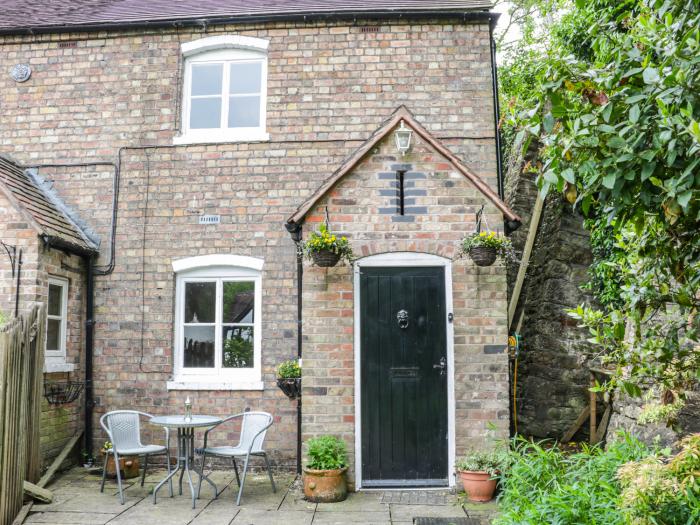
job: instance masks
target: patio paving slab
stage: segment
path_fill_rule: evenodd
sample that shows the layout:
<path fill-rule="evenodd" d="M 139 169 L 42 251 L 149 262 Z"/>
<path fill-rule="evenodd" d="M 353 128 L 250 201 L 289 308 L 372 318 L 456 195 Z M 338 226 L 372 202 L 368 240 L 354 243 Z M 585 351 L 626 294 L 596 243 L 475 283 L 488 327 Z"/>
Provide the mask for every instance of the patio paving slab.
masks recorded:
<path fill-rule="evenodd" d="M 314 518 L 313 512 L 295 511 L 290 511 L 282 513 L 275 511 L 271 511 L 255 509 L 248 509 L 242 508 L 232 521 L 230 525 L 310 525 Z"/>
<path fill-rule="evenodd" d="M 332 504 L 305 501 L 300 481 L 288 473 L 274 473 L 278 491 L 273 493 L 266 472 L 253 472 L 248 474 L 240 507 L 235 505 L 238 489 L 233 472 L 225 469 L 212 471 L 210 476 L 221 492 L 215 500 L 212 487 L 205 482 L 195 508 L 191 508 L 190 488 L 187 482 L 183 482 L 183 496 L 178 495 L 177 481 L 174 485 L 175 496 L 171 498 L 166 484 L 159 491 L 157 504 L 153 504 L 152 492 L 156 484 L 166 476 L 165 470 L 149 471 L 144 487 L 140 487 L 140 478 L 125 480 L 125 506 L 119 503 L 117 487 L 115 480 L 108 480 L 103 493 L 98 492 L 101 478 L 98 472 L 90 473 L 82 468 L 74 468 L 58 477 L 48 488 L 53 491 L 55 499 L 50 505 L 35 504 L 26 522 L 30 524 L 79 525 L 353 525 L 414 525 L 414 518 L 470 518 L 480 525 L 488 525 L 498 509 L 496 503 L 458 505 L 456 496 L 447 490 L 433 491 L 363 491 L 349 494 L 345 501 Z M 199 478 L 193 474 L 193 484 Z"/>

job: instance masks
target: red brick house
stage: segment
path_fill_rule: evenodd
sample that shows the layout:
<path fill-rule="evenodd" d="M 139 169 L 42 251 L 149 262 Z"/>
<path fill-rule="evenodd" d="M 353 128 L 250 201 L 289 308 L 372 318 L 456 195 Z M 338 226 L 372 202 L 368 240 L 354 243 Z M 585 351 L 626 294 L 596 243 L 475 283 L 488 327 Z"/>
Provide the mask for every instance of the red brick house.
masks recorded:
<path fill-rule="evenodd" d="M 158 414 L 180 412 L 186 396 L 193 398 L 196 412 L 225 415 L 251 408 L 271 412 L 276 419 L 266 444 L 276 464 L 291 467 L 297 459 L 298 422 L 302 439 L 327 432 L 343 436 L 351 453 L 351 477 L 356 487 L 452 485 L 454 458 L 470 447 L 488 447 L 488 435 L 507 436 L 509 421 L 505 267 L 480 268 L 455 254 L 460 240 L 475 229 L 475 215 L 481 208 L 491 229 L 516 228 L 519 219 L 502 203 L 495 121 L 495 75 L 491 30 L 495 19 L 486 0 L 303 2 L 189 2 L 118 0 L 106 3 L 14 0 L 0 12 L 0 102 L 2 106 L 0 184 L 0 239 L 27 253 L 22 277 L 20 309 L 56 293 L 55 283 L 64 283 L 59 335 L 64 351 L 47 374 L 69 369 L 87 380 L 83 403 L 64 409 L 75 415 L 57 442 L 84 426 L 89 450 L 105 439 L 95 425 L 101 413 L 127 406 Z M 296 242 L 325 220 L 350 240 L 358 260 L 326 270 L 298 260 Z M 275 386 L 276 365 L 303 353 L 303 413 Z M 15 284 L 3 259 L 0 269 L 1 308 L 8 312 Z M 412 131 L 412 146 L 404 156 L 397 150 L 394 133 L 401 125 Z M 65 231 L 46 235 L 51 217 L 59 217 Z M 69 234 L 82 243 L 79 249 L 64 238 Z M 26 189 L 12 187 L 21 178 Z"/>

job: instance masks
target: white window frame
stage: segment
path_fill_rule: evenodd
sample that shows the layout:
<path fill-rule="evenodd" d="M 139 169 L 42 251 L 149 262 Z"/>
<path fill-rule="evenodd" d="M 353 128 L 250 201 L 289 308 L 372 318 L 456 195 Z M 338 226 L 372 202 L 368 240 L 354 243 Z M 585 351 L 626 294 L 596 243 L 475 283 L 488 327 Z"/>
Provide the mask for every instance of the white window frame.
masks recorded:
<path fill-rule="evenodd" d="M 266 130 L 267 82 L 267 52 L 269 41 L 261 39 L 236 35 L 220 35 L 182 44 L 181 52 L 185 60 L 181 120 L 182 134 L 173 138 L 174 144 L 183 144 L 268 141 L 269 135 Z M 225 128 L 228 118 L 230 75 L 230 63 L 243 63 L 261 62 L 260 112 L 259 127 Z M 190 119 L 192 68 L 193 64 L 211 64 L 223 63 L 222 100 L 220 128 L 190 129 L 189 125 Z"/>
<path fill-rule="evenodd" d="M 176 276 L 173 380 L 167 383 L 168 390 L 263 390 L 261 359 L 262 355 L 262 272 L 263 260 L 255 258 L 227 255 L 212 255 L 189 258 L 172 262 Z M 229 323 L 222 323 L 223 297 L 223 283 L 232 281 L 254 281 L 254 334 L 253 341 L 254 355 L 252 368 L 223 368 L 221 364 L 223 355 L 221 351 L 222 341 L 222 326 Z M 215 353 L 215 368 L 184 368 L 184 350 L 183 345 L 184 327 L 185 289 L 188 282 L 216 282 Z"/>
<path fill-rule="evenodd" d="M 49 295 L 49 288 L 47 285 L 47 313 L 46 330 L 48 333 L 48 321 L 51 319 L 60 321 L 59 346 L 59 350 L 50 350 L 45 347 L 45 372 L 69 372 L 74 369 L 74 365 L 66 363 L 67 326 L 68 312 L 68 304 L 69 282 L 66 278 L 50 276 L 47 284 L 61 287 L 61 315 L 51 315 L 48 313 Z"/>

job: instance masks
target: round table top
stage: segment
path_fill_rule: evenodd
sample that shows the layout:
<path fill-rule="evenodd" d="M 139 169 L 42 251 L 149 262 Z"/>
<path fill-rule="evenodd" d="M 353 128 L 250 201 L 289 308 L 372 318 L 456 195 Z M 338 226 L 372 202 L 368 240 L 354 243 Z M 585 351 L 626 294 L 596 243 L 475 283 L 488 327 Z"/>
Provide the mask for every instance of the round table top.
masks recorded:
<path fill-rule="evenodd" d="M 163 416 L 155 416 L 150 419 L 151 424 L 174 428 L 183 428 L 204 427 L 213 426 L 219 423 L 221 423 L 222 419 L 215 416 L 199 415 L 192 415 L 190 420 L 186 421 L 184 415 L 167 415 Z"/>

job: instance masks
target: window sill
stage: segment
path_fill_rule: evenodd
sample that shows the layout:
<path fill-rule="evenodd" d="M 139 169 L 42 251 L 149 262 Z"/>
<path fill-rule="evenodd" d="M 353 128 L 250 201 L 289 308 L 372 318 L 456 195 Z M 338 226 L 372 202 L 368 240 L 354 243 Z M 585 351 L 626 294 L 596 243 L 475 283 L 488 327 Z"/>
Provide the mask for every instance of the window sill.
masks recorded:
<path fill-rule="evenodd" d="M 173 145 L 189 145 L 215 143 L 259 142 L 270 141 L 270 134 L 263 131 L 258 131 L 242 133 L 223 133 L 216 131 L 210 131 L 212 132 L 193 134 L 185 134 L 173 137 Z"/>
<path fill-rule="evenodd" d="M 67 363 L 64 361 L 58 361 L 54 362 L 50 361 L 50 358 L 46 358 L 44 365 L 44 373 L 61 373 L 72 372 L 76 369 L 76 365 L 72 363 Z"/>
<path fill-rule="evenodd" d="M 224 381 L 186 381 L 180 380 L 178 381 L 168 381 L 166 385 L 167 390 L 201 390 L 216 391 L 220 390 L 237 391 L 260 391 L 264 390 L 264 381 L 232 381 L 228 382 Z"/>

